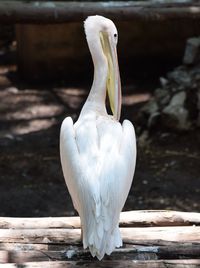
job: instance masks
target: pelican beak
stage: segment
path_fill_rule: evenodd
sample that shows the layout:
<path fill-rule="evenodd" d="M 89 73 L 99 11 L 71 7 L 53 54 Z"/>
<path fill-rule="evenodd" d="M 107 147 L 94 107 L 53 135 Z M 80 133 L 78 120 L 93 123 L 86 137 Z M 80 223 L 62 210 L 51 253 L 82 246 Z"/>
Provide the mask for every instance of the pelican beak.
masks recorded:
<path fill-rule="evenodd" d="M 103 50 L 108 62 L 108 70 L 107 81 L 106 85 L 110 104 L 111 110 L 115 119 L 118 120 L 120 119 L 121 109 L 121 85 L 119 69 L 118 64 L 118 60 L 117 56 L 116 45 L 111 39 L 106 32 L 100 32 L 100 38 Z"/>

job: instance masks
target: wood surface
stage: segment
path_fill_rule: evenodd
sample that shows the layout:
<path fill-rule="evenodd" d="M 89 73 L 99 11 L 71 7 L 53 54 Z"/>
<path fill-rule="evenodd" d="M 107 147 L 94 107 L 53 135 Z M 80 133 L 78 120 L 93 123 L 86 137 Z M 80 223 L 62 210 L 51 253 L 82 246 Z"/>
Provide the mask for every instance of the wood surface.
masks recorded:
<path fill-rule="evenodd" d="M 200 19 L 200 1 L 190 0 L 157 1 L 145 1 L 135 2 L 131 1 L 123 2 L 75 2 L 53 1 L 10 1 L 4 0 L 0 2 L 0 23 L 56 23 L 77 21 L 81 21 L 90 15 L 97 14 L 107 16 L 112 19 L 119 20 L 156 20 L 156 21 L 182 18 L 187 19 Z"/>
<path fill-rule="evenodd" d="M 200 260 L 190 259 L 186 260 L 156 260 L 150 261 L 152 260 L 146 261 L 141 260 L 137 261 L 136 260 L 120 261 L 108 261 L 110 260 L 102 261 L 52 261 L 42 262 L 42 266 L 40 262 L 31 262 L 23 263 L 17 266 L 17 265 L 13 263 L 5 264 L 1 264 L 1 268 L 15 268 L 17 267 L 22 268 L 20 267 L 27 268 L 39 268 L 43 267 L 52 268 L 72 268 L 76 267 L 101 268 L 109 268 L 113 267 L 120 268 L 193 268 L 200 267 Z"/>
<path fill-rule="evenodd" d="M 92 258 L 88 249 L 83 250 L 81 239 L 80 222 L 79 217 L 36 218 L 16 218 L 0 217 L 0 267 L 51 267 L 57 268 L 64 267 L 114 267 L 120 268 L 125 267 L 134 267 L 148 268 L 152 267 L 171 268 L 187 268 L 200 267 L 200 214 L 196 213 L 169 211 L 130 211 L 121 213 L 120 222 L 120 228 L 124 244 L 122 248 L 117 249 L 109 256 L 105 256 L 104 260 L 100 262 Z"/>
<path fill-rule="evenodd" d="M 132 211 L 122 212 L 120 216 L 120 227 L 137 227 L 160 226 L 189 226 L 191 225 L 200 226 L 200 213 L 183 212 L 171 211 L 144 211 Z M 20 229 L 24 228 L 29 229 L 62 228 L 80 228 L 80 217 L 62 217 L 28 218 L 18 218 L 0 217 L 0 228 L 5 229 L 9 228 L 16 229 Z"/>
<path fill-rule="evenodd" d="M 0 229 L 0 243 L 4 242 L 21 243 L 60 243 L 75 244 L 80 243 L 80 237 L 81 233 L 80 229 L 67 229 L 61 228 L 63 229 Z M 124 242 L 129 243 L 134 243 L 135 240 L 140 241 L 141 240 L 149 241 L 153 240 L 174 241 L 184 242 L 191 241 L 195 241 L 200 242 L 200 227 L 191 226 L 177 227 L 150 227 L 142 228 L 136 227 L 124 228 L 120 228 L 122 236 Z"/>

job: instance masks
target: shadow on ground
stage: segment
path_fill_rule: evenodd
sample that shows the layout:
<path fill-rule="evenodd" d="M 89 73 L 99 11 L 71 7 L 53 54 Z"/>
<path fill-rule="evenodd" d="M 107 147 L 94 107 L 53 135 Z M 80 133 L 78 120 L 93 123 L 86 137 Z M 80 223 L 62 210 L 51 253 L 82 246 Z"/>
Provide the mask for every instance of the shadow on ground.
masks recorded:
<path fill-rule="evenodd" d="M 0 112 L 0 174 L 1 178 L 0 191 L 0 216 L 51 216 L 74 215 L 75 213 L 62 175 L 59 156 L 59 132 L 61 123 L 64 117 L 69 116 L 76 120 L 82 106 L 87 96 L 89 85 L 82 87 L 74 87 L 67 85 L 58 87 L 54 86 L 49 87 L 27 86 L 16 80 L 10 79 L 9 73 L 12 67 L 1 66 L 0 71 L 0 97 L 1 101 Z M 147 138 L 144 134 L 140 135 L 139 127 L 137 123 L 138 110 L 150 97 L 152 89 L 145 85 L 133 83 L 124 87 L 122 119 L 127 118 L 135 124 L 138 134 L 138 155 L 136 171 L 133 184 L 127 201 L 124 210 L 151 209 L 170 209 L 188 211 L 200 211 L 200 167 L 199 163 L 200 157 L 200 130 L 182 133 L 173 133 L 157 131 Z"/>

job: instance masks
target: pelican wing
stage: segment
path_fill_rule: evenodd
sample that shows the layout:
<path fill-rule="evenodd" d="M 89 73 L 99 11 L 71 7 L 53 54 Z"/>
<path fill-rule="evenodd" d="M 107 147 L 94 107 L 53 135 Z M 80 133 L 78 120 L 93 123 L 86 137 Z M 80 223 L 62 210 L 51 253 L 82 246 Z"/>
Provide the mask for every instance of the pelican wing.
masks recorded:
<path fill-rule="evenodd" d="M 79 191 L 81 187 L 82 182 L 80 181 L 75 180 L 72 178 L 78 178 L 80 173 L 81 173 L 80 166 L 78 165 L 79 161 L 79 154 L 75 138 L 75 132 L 73 124 L 72 118 L 68 117 L 63 121 L 61 128 L 60 137 L 60 150 L 61 162 L 64 175 L 70 194 L 73 198 L 72 197 L 73 204 L 76 210 L 77 210 L 78 207 L 80 202 L 79 199 Z"/>
<path fill-rule="evenodd" d="M 81 217 L 82 224 L 86 225 L 83 221 L 86 217 L 88 226 L 92 213 L 97 210 L 97 206 L 100 202 L 99 201 L 99 192 L 95 185 L 95 181 L 91 178 L 93 178 L 96 171 L 95 168 L 96 158 L 92 157 L 88 157 L 91 150 L 88 152 L 90 147 L 95 153 L 96 151 L 94 147 L 97 142 L 94 140 L 96 135 L 91 126 L 91 122 L 84 122 L 76 131 L 72 119 L 68 116 L 63 122 L 61 127 L 60 138 L 60 150 L 61 162 L 64 175 L 66 183 L 72 199 L 74 207 L 78 212 Z"/>
<path fill-rule="evenodd" d="M 122 130 L 119 139 L 117 139 L 117 144 L 113 144 L 112 148 L 109 154 L 106 154 L 104 158 L 104 162 L 102 166 L 101 179 L 100 177 L 101 185 L 101 199 L 103 203 L 103 210 L 105 215 L 105 219 L 107 219 L 107 228 L 114 228 L 118 224 L 119 218 L 120 213 L 123 207 L 129 192 L 131 185 L 135 168 L 136 156 L 136 148 L 135 133 L 134 128 L 130 121 L 125 120 L 121 126 Z M 112 145 L 114 134 L 116 137 L 116 133 L 113 133 L 110 142 Z"/>

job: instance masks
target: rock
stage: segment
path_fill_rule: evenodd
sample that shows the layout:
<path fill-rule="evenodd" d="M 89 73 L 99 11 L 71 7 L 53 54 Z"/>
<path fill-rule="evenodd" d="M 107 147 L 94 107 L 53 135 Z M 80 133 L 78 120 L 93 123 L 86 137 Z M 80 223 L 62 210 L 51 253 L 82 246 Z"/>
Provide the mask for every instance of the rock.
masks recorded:
<path fill-rule="evenodd" d="M 149 121 L 150 117 L 156 113 L 157 113 L 159 108 L 157 103 L 155 99 L 156 98 L 151 98 L 149 102 L 142 107 L 139 114 L 139 122 L 141 123 L 139 123 L 142 128 L 150 127 L 148 126 L 152 123 L 149 123 Z"/>
<path fill-rule="evenodd" d="M 180 92 L 174 95 L 170 102 L 170 106 L 183 106 L 186 98 L 186 94 L 183 90 L 182 92 Z"/>
<path fill-rule="evenodd" d="M 188 72 L 185 68 L 181 66 L 181 67 L 176 68 L 174 71 L 167 74 L 168 79 L 185 88 L 189 87 L 191 83 L 191 77 L 190 77 Z"/>
<path fill-rule="evenodd" d="M 191 38 L 187 40 L 185 52 L 183 59 L 183 63 L 187 65 L 193 64 L 199 61 L 200 59 L 200 37 L 194 37 L 196 38 Z"/>
<path fill-rule="evenodd" d="M 145 105 L 141 110 L 141 115 L 143 116 L 141 121 L 144 128 L 152 128 L 156 126 L 164 126 L 176 130 L 187 130 L 193 127 L 200 127 L 200 37 L 198 38 L 192 38 L 188 39 L 184 57 L 183 61 L 185 65 L 179 66 L 172 71 L 167 73 L 166 77 L 160 77 L 160 82 L 161 86 L 154 91 L 154 95 L 150 102 Z"/>
<path fill-rule="evenodd" d="M 77 254 L 75 250 L 74 249 L 70 249 L 65 252 L 65 256 L 69 259 L 70 259 L 76 255 Z"/>
<path fill-rule="evenodd" d="M 154 94 L 157 101 L 159 105 L 163 106 L 168 104 L 170 100 L 170 90 L 166 89 L 162 88 L 164 89 L 161 89 L 159 88 L 155 90 Z"/>
<path fill-rule="evenodd" d="M 153 97 L 149 102 L 142 107 L 141 112 L 149 115 L 153 114 L 157 112 L 159 107 L 158 106 L 158 105 L 155 99 Z"/>
<path fill-rule="evenodd" d="M 166 87 L 169 81 L 165 78 L 164 77 L 160 77 L 160 80 L 159 78 L 161 86 L 164 88 Z"/>
<path fill-rule="evenodd" d="M 189 88 L 188 86 L 186 89 L 186 87 L 180 84 L 180 85 L 173 86 L 171 89 L 171 91 L 173 94 L 172 95 L 176 94 L 177 93 L 185 90 Z"/>
<path fill-rule="evenodd" d="M 160 112 L 156 112 L 152 114 L 151 114 L 148 120 L 148 128 L 152 128 L 157 125 L 160 117 Z"/>
<path fill-rule="evenodd" d="M 185 108 L 181 107 L 175 107 L 177 106 L 169 107 L 170 106 L 166 107 L 164 111 L 163 110 L 162 119 L 163 125 L 172 129 L 183 130 L 187 130 L 189 129 L 191 124 L 189 123 L 188 118 L 188 112 Z"/>
<path fill-rule="evenodd" d="M 186 98 L 186 93 L 184 92 L 180 92 L 173 96 L 173 97 L 170 102 L 170 104 L 163 109 L 162 114 L 163 124 L 168 127 L 171 128 L 179 130 L 185 130 L 189 129 L 190 125 L 190 123 L 188 120 L 188 112 L 185 108 L 184 105 Z"/>

